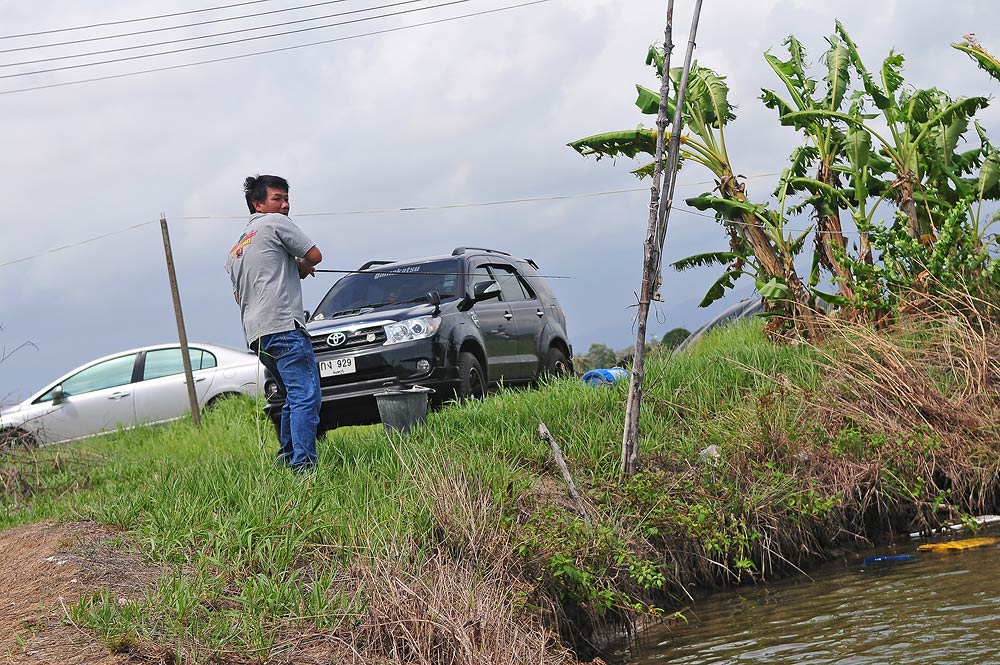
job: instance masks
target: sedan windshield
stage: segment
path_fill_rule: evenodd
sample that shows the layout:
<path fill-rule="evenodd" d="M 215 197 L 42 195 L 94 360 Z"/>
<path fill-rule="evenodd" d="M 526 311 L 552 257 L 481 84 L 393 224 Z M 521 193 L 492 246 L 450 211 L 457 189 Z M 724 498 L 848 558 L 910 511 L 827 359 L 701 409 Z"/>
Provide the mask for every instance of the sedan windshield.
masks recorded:
<path fill-rule="evenodd" d="M 461 262 L 456 259 L 409 265 L 395 265 L 380 272 L 377 268 L 345 276 L 339 280 L 327 294 L 317 308 L 313 319 L 329 319 L 387 306 L 427 301 L 429 292 L 437 291 L 443 301 L 458 296 L 461 280 Z"/>

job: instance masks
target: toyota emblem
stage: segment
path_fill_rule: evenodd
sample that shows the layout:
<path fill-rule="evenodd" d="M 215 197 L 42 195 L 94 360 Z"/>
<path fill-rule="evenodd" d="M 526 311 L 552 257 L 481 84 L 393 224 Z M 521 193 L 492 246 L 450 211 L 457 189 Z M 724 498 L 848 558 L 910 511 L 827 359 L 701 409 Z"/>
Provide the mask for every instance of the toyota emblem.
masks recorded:
<path fill-rule="evenodd" d="M 328 336 L 326 341 L 327 341 L 328 346 L 333 347 L 341 346 L 346 342 L 347 338 L 346 334 L 342 332 L 335 332 Z"/>

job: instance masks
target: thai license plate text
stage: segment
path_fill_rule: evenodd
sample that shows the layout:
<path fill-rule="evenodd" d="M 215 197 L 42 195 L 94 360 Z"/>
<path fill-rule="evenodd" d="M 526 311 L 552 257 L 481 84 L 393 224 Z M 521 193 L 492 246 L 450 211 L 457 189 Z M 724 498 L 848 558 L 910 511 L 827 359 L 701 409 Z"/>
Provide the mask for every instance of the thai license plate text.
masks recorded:
<path fill-rule="evenodd" d="M 335 359 L 318 361 L 319 373 L 321 377 L 329 377 L 355 373 L 356 369 L 354 357 L 345 357 Z"/>

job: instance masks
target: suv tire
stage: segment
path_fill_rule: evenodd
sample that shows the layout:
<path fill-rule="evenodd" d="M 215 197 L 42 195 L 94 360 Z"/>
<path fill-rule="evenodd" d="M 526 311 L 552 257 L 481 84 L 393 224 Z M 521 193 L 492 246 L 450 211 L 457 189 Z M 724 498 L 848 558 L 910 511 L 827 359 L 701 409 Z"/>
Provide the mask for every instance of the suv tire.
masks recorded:
<path fill-rule="evenodd" d="M 557 347 L 551 347 L 546 356 L 544 370 L 544 374 L 552 376 L 565 376 L 571 372 L 571 366 L 569 360 L 563 351 Z"/>
<path fill-rule="evenodd" d="M 460 384 L 457 397 L 461 400 L 474 399 L 480 399 L 484 397 L 486 392 L 486 378 L 481 364 L 476 356 L 470 352 L 460 352 L 459 357 L 459 366 Z"/>

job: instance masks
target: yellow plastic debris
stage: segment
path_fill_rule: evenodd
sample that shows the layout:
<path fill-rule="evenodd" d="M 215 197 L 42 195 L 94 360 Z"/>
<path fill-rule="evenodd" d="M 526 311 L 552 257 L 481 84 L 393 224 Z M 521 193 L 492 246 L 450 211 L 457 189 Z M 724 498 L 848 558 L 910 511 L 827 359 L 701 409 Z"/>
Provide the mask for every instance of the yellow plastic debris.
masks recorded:
<path fill-rule="evenodd" d="M 934 551 L 938 552 L 945 551 L 954 551 L 963 550 L 992 545 L 1000 542 L 1000 537 L 980 537 L 947 542 L 922 544 L 917 547 L 918 551 Z"/>

